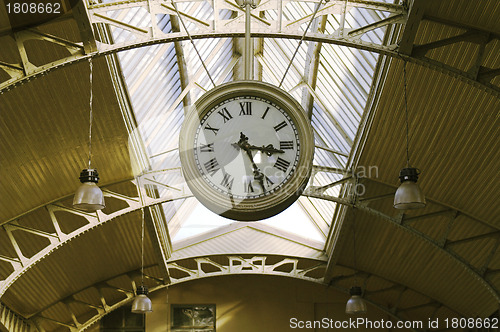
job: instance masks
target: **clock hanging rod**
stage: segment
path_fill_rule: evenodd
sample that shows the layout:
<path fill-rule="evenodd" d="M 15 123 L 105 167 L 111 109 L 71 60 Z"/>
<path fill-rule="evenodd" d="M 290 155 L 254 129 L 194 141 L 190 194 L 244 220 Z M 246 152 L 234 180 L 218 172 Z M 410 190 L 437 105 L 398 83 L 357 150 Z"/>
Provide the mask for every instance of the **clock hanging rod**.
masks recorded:
<path fill-rule="evenodd" d="M 255 9 L 259 4 L 261 0 L 236 0 L 236 2 L 241 8 L 245 10 L 245 32 L 244 55 L 244 80 L 254 80 L 253 65 L 253 43 L 251 37 L 251 9 Z"/>

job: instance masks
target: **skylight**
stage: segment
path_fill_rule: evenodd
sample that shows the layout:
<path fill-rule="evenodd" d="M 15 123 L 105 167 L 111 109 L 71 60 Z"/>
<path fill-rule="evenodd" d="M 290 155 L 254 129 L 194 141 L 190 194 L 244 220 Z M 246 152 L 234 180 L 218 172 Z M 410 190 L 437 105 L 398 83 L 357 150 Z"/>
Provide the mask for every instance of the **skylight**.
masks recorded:
<path fill-rule="evenodd" d="M 296 202 L 286 210 L 275 216 L 258 222 L 276 228 L 298 235 L 307 239 L 311 239 L 320 242 L 324 242 L 325 238 L 321 234 L 312 224 L 309 216 L 305 214 L 298 202 Z M 172 238 L 173 243 L 186 239 L 212 230 L 216 228 L 237 222 L 221 217 L 207 209 L 201 204 L 197 204 L 195 208 L 183 224 L 182 227 Z"/>
<path fill-rule="evenodd" d="M 255 59 L 261 80 L 277 86 L 284 76 L 282 87 L 301 103 L 306 112 L 310 113 L 315 136 L 316 150 L 313 165 L 342 169 L 348 168 L 347 162 L 368 98 L 378 54 L 334 44 L 324 43 L 320 46 L 314 42 L 304 41 L 296 53 L 290 71 L 285 76 L 285 70 L 299 43 L 297 39 L 285 39 L 285 32 L 281 38 L 262 38 Z M 152 171 L 180 166 L 177 148 L 179 134 L 186 110 L 184 104 L 191 104 L 206 91 L 213 87 L 191 42 L 186 40 L 132 49 L 117 53 L 138 127 L 135 134 L 142 139 Z M 300 203 L 296 203 L 279 215 L 260 223 L 324 243 L 332 224 L 336 204 L 329 201 L 302 197 Z M 177 241 L 207 232 L 233 222 L 217 216 L 191 198 L 186 201 L 172 213 L 166 213 L 172 240 Z M 244 60 L 232 38 L 223 35 L 219 38 L 203 38 L 194 40 L 197 49 L 216 85 L 233 80 L 233 67 Z M 229 1 L 224 1 L 224 8 L 214 18 L 213 1 L 183 1 L 178 7 L 187 14 L 188 29 L 197 30 L 204 21 L 215 32 L 230 31 L 220 25 L 236 27 L 242 16 Z M 282 18 L 287 28 L 299 23 L 298 32 L 303 31 L 315 2 L 307 1 L 290 1 L 285 4 Z M 353 6 L 346 14 L 345 29 L 356 28 L 386 17 L 388 13 L 376 10 L 360 9 Z M 132 9 L 127 13 L 111 12 L 107 14 L 126 23 L 141 21 L 138 25 L 147 28 L 151 23 L 151 16 L 143 10 Z M 316 29 L 320 20 L 326 17 L 325 34 L 334 35 L 340 27 L 341 12 L 333 11 L 317 18 Z M 314 178 L 312 185 L 323 186 L 341 179 L 342 175 L 319 171 Z M 171 14 L 157 15 L 158 28 L 164 34 L 173 33 Z M 385 33 L 385 27 L 374 30 L 361 38 L 365 41 L 380 43 Z M 125 41 L 135 37 L 122 28 L 111 28 L 114 41 Z M 278 20 L 276 10 L 263 10 L 261 21 L 273 22 Z M 339 187 L 328 189 L 328 195 L 339 195 Z M 319 49 L 317 64 L 313 62 L 314 52 Z M 190 210 L 178 213 L 187 204 Z"/>

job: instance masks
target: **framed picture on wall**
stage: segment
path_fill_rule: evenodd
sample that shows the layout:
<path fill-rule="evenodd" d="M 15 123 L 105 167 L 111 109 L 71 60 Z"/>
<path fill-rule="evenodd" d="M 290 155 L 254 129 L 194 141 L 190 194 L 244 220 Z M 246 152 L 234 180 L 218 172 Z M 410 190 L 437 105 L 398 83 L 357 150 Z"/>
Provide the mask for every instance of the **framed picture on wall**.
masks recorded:
<path fill-rule="evenodd" d="M 171 332 L 215 332 L 216 308 L 214 304 L 173 304 L 171 307 Z"/>

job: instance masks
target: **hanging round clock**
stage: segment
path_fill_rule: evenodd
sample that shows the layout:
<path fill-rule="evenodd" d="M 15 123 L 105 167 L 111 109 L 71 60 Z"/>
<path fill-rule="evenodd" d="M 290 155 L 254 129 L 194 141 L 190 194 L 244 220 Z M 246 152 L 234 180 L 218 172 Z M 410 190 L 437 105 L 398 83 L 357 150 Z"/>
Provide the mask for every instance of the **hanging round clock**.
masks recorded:
<path fill-rule="evenodd" d="M 189 187 L 196 198 L 210 210 L 222 216 L 239 221 L 252 221 L 264 219 L 283 211 L 299 197 L 307 183 L 311 173 L 314 150 L 314 137 L 310 122 L 300 104 L 286 92 L 270 84 L 254 81 L 234 81 L 214 88 L 199 98 L 187 115 L 181 129 L 179 148 L 183 173 Z"/>

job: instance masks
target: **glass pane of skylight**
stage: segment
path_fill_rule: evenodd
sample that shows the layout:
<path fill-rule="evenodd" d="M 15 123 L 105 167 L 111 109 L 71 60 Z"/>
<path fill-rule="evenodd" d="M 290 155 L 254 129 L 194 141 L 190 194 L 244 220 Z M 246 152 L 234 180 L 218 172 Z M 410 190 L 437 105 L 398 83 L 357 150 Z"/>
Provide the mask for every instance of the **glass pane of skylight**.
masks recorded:
<path fill-rule="evenodd" d="M 291 58 L 296 54 L 281 86 L 305 107 L 309 95 L 313 95 L 312 118 L 316 146 L 323 148 L 315 150 L 314 165 L 345 169 L 368 98 L 378 54 L 323 42 L 320 49 L 317 73 L 313 73 L 312 54 L 317 44 L 304 40 L 297 51 L 298 39 L 263 38 L 262 53 L 257 56 L 262 68 L 262 80 L 277 85 L 281 82 Z M 191 41 L 178 42 L 183 56 L 178 55 L 174 43 L 160 44 L 119 52 L 118 55 L 138 126 L 136 135 L 142 139 L 152 171 L 180 166 L 177 148 L 179 134 L 185 112 L 183 100 L 186 92 L 192 103 L 213 85 Z M 331 224 L 336 204 L 325 200 L 304 198 L 308 202 L 301 205 L 296 203 L 279 215 L 261 222 L 267 225 L 321 242 L 325 242 L 325 225 Z M 235 51 L 232 37 L 195 39 L 194 43 L 210 74 L 217 85 L 233 79 L 231 67 L 243 58 Z M 183 206 L 176 206 L 175 217 L 168 215 L 172 228 L 172 239 L 175 241 L 203 233 L 233 222 L 215 215 L 200 204 L 186 204 L 185 211 Z M 309 1 L 288 1 L 285 5 L 282 19 L 288 23 L 301 22 L 298 31 L 306 30 L 307 20 L 317 3 Z M 382 11 L 354 8 L 347 13 L 345 29 L 365 26 L 388 15 Z M 187 1 L 178 3 L 179 9 L 189 15 L 209 21 L 215 16 L 211 1 Z M 143 9 L 135 8 L 125 13 L 109 12 L 108 15 L 125 23 L 132 23 L 145 28 L 151 23 L 151 16 Z M 340 14 L 328 14 L 325 33 L 334 36 L 340 26 Z M 380 44 L 386 28 L 379 28 L 362 36 L 361 40 Z M 326 185 L 340 179 L 341 175 L 330 173 L 317 175 L 314 185 Z M 156 15 L 160 30 L 168 34 L 172 29 L 169 15 Z M 127 30 L 112 28 L 114 41 L 123 41 L 135 38 Z M 188 88 L 183 90 L 178 61 L 186 65 Z M 232 19 L 233 10 L 224 10 L 217 13 L 227 19 Z M 267 19 L 277 19 L 277 10 L 264 11 Z M 327 190 L 327 195 L 338 196 L 340 187 L 335 186 Z M 194 32 L 197 28 L 196 24 L 187 22 L 188 30 Z M 309 87 L 312 76 L 314 83 Z M 192 198 L 185 202 L 196 200 Z"/>

